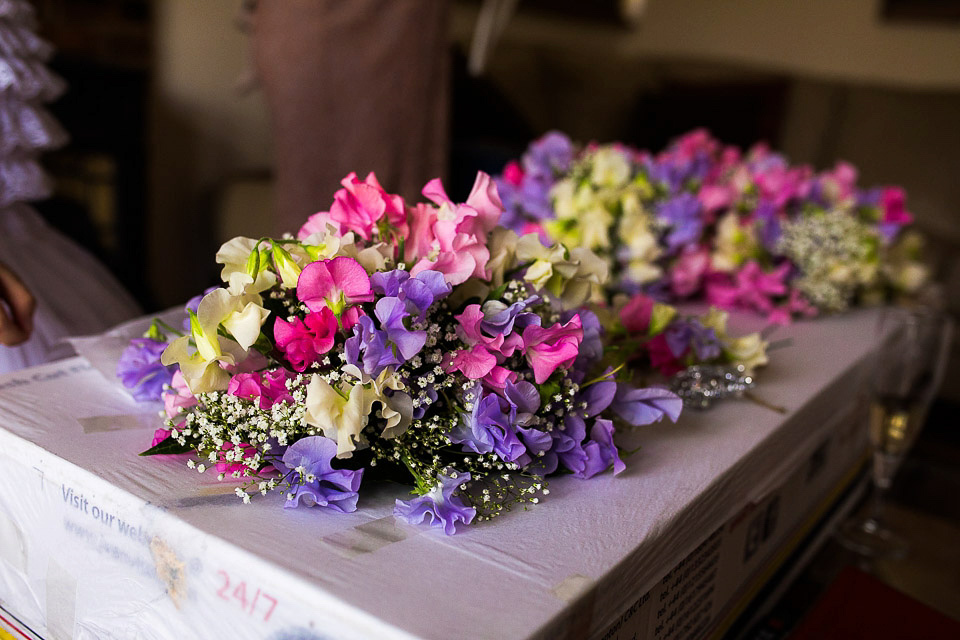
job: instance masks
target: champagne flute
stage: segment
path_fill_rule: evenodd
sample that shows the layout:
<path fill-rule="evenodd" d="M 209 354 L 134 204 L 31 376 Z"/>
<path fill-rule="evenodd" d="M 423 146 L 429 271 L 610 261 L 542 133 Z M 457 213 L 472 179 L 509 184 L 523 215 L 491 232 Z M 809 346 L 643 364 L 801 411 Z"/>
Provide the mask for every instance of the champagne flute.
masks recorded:
<path fill-rule="evenodd" d="M 945 312 L 929 308 L 892 308 L 883 310 L 878 325 L 879 346 L 874 354 L 868 387 L 870 399 L 869 436 L 873 460 L 872 476 L 873 496 L 866 515 L 843 523 L 838 533 L 840 544 L 862 555 L 872 557 L 895 557 L 904 555 L 908 548 L 907 541 L 888 527 L 884 519 L 884 499 L 896 472 L 920 431 L 943 378 L 952 337 L 953 323 Z"/>

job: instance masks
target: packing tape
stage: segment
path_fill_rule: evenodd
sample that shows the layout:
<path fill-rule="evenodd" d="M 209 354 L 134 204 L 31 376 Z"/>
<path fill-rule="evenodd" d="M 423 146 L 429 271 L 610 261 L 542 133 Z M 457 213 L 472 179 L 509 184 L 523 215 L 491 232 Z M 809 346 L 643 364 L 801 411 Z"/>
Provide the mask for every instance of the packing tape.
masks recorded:
<path fill-rule="evenodd" d="M 132 429 L 139 429 L 156 428 L 159 424 L 159 420 L 156 414 L 135 414 L 134 415 L 96 416 L 77 419 L 85 434 L 99 433 Z"/>
<path fill-rule="evenodd" d="M 594 603 L 596 592 L 596 583 L 592 578 L 579 574 L 574 574 L 566 578 L 551 589 L 551 593 L 559 599 L 572 605 L 569 613 L 562 624 L 563 634 L 557 637 L 572 640 L 588 637 L 592 622 Z"/>
<path fill-rule="evenodd" d="M 50 640 L 72 640 L 75 623 L 77 591 L 77 579 L 52 558 L 48 562 L 46 581 L 46 624 Z"/>
<path fill-rule="evenodd" d="M 27 566 L 27 551 L 25 539 L 22 531 L 15 521 L 0 510 L 0 558 L 10 564 L 14 569 L 22 574 L 26 574 Z"/>
<path fill-rule="evenodd" d="M 390 544 L 402 541 L 408 537 L 408 533 L 397 525 L 393 516 L 389 516 L 355 526 L 351 529 L 333 534 L 322 539 L 324 543 L 348 559 L 364 554 L 372 553 Z"/>

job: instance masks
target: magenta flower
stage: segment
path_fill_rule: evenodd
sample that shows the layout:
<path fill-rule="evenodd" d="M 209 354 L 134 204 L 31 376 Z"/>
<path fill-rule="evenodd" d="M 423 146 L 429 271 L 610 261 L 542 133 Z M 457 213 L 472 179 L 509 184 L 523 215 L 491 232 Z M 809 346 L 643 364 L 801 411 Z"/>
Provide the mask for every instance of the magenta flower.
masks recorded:
<path fill-rule="evenodd" d="M 341 256 L 330 260 L 322 260 L 308 264 L 302 271 L 298 281 L 297 296 L 307 307 L 310 311 L 317 312 L 324 308 L 329 308 L 339 319 L 351 305 L 372 301 L 374 297 L 369 277 L 365 269 L 353 258 Z"/>
<path fill-rule="evenodd" d="M 564 325 L 556 324 L 548 329 L 533 324 L 525 328 L 522 335 L 524 353 L 528 362 L 533 369 L 535 382 L 540 385 L 547 380 L 558 367 L 570 367 L 576 358 L 583 335 L 582 325 L 579 315 L 575 315 Z"/>
<path fill-rule="evenodd" d="M 643 294 L 638 294 L 627 302 L 621 310 L 619 315 L 621 323 L 626 330 L 631 334 L 645 334 L 649 329 L 654 303 L 653 299 Z"/>
<path fill-rule="evenodd" d="M 685 250 L 670 270 L 670 287 L 673 294 L 682 298 L 687 297 L 698 291 L 701 286 L 704 277 L 710 265 L 710 253 L 706 247 L 700 247 L 693 250 Z"/>
<path fill-rule="evenodd" d="M 332 226 L 336 235 L 342 235 L 343 231 L 339 223 L 333 221 L 330 216 L 330 212 L 323 211 L 311 215 L 298 231 L 297 237 L 300 241 L 315 233 L 319 233 L 326 235 L 329 231 L 328 227 Z"/>
<path fill-rule="evenodd" d="M 290 322 L 278 317 L 274 326 L 274 336 L 277 348 L 282 351 L 295 370 L 300 372 L 319 361 L 321 356 L 329 351 L 334 346 L 338 325 L 336 317 L 329 307 L 320 307 L 319 311 L 307 314 L 303 319 L 297 318 Z"/>
<path fill-rule="evenodd" d="M 913 217 L 906 209 L 905 203 L 906 195 L 904 189 L 897 187 L 887 187 L 883 189 L 881 197 L 881 205 L 883 212 L 882 223 L 900 226 L 908 225 L 913 222 Z"/>
<path fill-rule="evenodd" d="M 775 306 L 771 298 L 787 295 L 787 286 L 785 282 L 791 268 L 790 263 L 785 262 L 769 272 L 764 272 L 757 262 L 749 261 L 735 276 L 734 283 L 718 276 L 707 282 L 707 298 L 710 303 L 723 308 L 743 307 L 765 313 L 770 313 Z"/>
<path fill-rule="evenodd" d="M 356 173 L 352 172 L 340 182 L 344 187 L 336 192 L 329 212 L 330 220 L 339 225 L 342 231 L 354 231 L 365 240 L 371 240 L 374 230 L 381 219 L 386 217 L 388 222 L 402 237 L 407 233 L 405 206 L 402 198 L 398 195 L 388 194 L 381 186 L 372 172 L 361 182 Z"/>
<path fill-rule="evenodd" d="M 287 380 L 293 379 L 294 375 L 281 367 L 273 370 L 260 373 L 244 373 L 235 375 L 230 381 L 227 392 L 232 395 L 250 400 L 257 400 L 259 408 L 266 410 L 278 403 L 285 402 L 293 403 L 294 399 L 286 385 Z"/>

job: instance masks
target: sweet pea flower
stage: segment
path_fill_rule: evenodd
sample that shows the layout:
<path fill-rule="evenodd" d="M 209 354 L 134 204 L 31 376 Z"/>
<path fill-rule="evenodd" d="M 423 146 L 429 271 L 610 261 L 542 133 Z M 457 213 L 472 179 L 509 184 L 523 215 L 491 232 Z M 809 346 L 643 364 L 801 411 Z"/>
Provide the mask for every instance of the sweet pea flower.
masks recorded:
<path fill-rule="evenodd" d="M 375 308 L 375 314 L 389 341 L 396 346 L 397 350 L 404 361 L 408 360 L 421 351 L 426 341 L 427 335 L 425 330 L 416 330 L 412 331 L 406 328 L 403 321 L 409 314 L 403 301 L 396 297 L 384 297 L 377 301 Z"/>
<path fill-rule="evenodd" d="M 372 172 L 361 182 L 356 173 L 352 172 L 340 182 L 344 187 L 336 192 L 329 213 L 329 219 L 339 226 L 341 230 L 351 230 L 367 241 L 371 240 L 375 229 L 384 217 L 401 237 L 407 233 L 405 206 L 401 196 L 389 194 L 383 189 Z"/>
<path fill-rule="evenodd" d="M 169 384 L 173 375 L 172 368 L 163 365 L 160 360 L 162 352 L 166 349 L 168 343 L 148 338 L 139 338 L 131 341 L 121 354 L 116 367 L 116 373 L 124 386 L 131 390 L 133 396 L 137 401 L 160 400 L 165 385 Z"/>
<path fill-rule="evenodd" d="M 596 419 L 590 433 L 591 437 L 582 447 L 586 455 L 583 472 L 573 474 L 579 478 L 587 479 L 605 471 L 612 466 L 615 475 L 620 473 L 626 469 L 625 463 L 620 459 L 618 450 L 613 440 L 614 427 L 612 421 L 605 419 Z"/>
<path fill-rule="evenodd" d="M 302 319 L 295 317 L 291 323 L 279 317 L 274 324 L 274 334 L 276 347 L 283 353 L 296 371 L 301 372 L 319 361 L 322 355 L 328 352 L 334 346 L 338 325 L 337 320 L 330 308 L 324 307 L 318 312 L 311 312 Z"/>
<path fill-rule="evenodd" d="M 337 443 L 330 439 L 320 436 L 308 436 L 301 439 L 288 447 L 282 456 L 282 465 L 293 474 L 291 481 L 293 486 L 284 506 L 288 508 L 295 508 L 302 503 L 308 506 L 318 506 L 342 513 L 355 512 L 363 470 L 336 469 L 332 467 L 332 461 L 337 452 Z"/>
<path fill-rule="evenodd" d="M 472 277 L 488 279 L 486 264 L 490 256 L 486 238 L 496 225 L 503 210 L 495 185 L 487 174 L 479 172 L 473 188 L 466 202 L 462 204 L 454 204 L 447 195 L 438 179 L 433 180 L 424 187 L 423 194 L 438 206 L 432 207 L 421 203 L 408 211 L 411 222 L 410 234 L 405 244 L 405 258 L 408 263 L 414 263 L 410 273 L 414 275 L 428 269 L 440 271 L 451 285 L 459 284 Z"/>
<path fill-rule="evenodd" d="M 361 316 L 353 327 L 353 336 L 347 339 L 344 346 L 344 351 L 347 363 L 357 367 L 362 373 L 372 377 L 378 377 L 387 367 L 402 363 L 387 343 L 388 338 L 386 332 L 377 328 L 373 319 L 368 316 Z"/>
<path fill-rule="evenodd" d="M 224 265 L 221 271 L 221 278 L 228 286 L 229 292 L 234 295 L 259 293 L 270 288 L 276 284 L 276 275 L 267 268 L 269 264 L 264 253 L 259 268 L 255 274 L 248 273 L 248 268 L 253 252 L 260 251 L 259 242 L 253 239 L 240 236 L 236 237 L 222 245 L 216 255 L 216 263 Z"/>
<path fill-rule="evenodd" d="M 330 236 L 337 237 L 343 235 L 340 224 L 331 219 L 329 211 L 322 211 L 311 215 L 298 231 L 297 235 L 297 239 L 301 241 L 320 240 Z"/>
<path fill-rule="evenodd" d="M 905 191 L 898 187 L 887 187 L 882 190 L 881 199 L 882 218 L 880 224 L 881 233 L 888 239 L 892 239 L 901 228 L 913 222 L 913 217 L 906 209 L 905 201 L 906 197 Z"/>
<path fill-rule="evenodd" d="M 374 395 L 359 382 L 349 386 L 340 383 L 336 389 L 315 373 L 308 384 L 305 402 L 306 410 L 304 421 L 309 425 L 322 430 L 324 435 L 337 443 L 336 455 L 340 458 L 350 457 L 352 453 L 362 441 L 361 431 L 366 424 L 375 399 Z"/>
<path fill-rule="evenodd" d="M 363 266 L 354 259 L 343 256 L 329 260 L 322 260 L 308 264 L 301 273 L 297 287 L 297 297 L 310 311 L 318 312 L 323 308 L 329 308 L 344 325 L 345 330 L 352 327 L 352 318 L 344 313 L 353 305 L 372 301 L 374 297 L 370 282 L 370 278 Z"/>
<path fill-rule="evenodd" d="M 688 193 L 682 193 L 674 197 L 664 201 L 657 206 L 657 216 L 670 226 L 670 231 L 665 239 L 670 251 L 675 252 L 699 239 L 703 231 L 702 208 L 696 197 Z"/>
<path fill-rule="evenodd" d="M 670 269 L 670 287 L 673 294 L 681 298 L 690 296 L 700 289 L 704 276 L 710 265 L 711 260 L 709 250 L 705 247 L 688 248 L 682 252 L 679 258 Z"/>
<path fill-rule="evenodd" d="M 180 419 L 176 424 L 182 424 L 182 419 L 180 417 L 184 410 L 197 405 L 198 401 L 188 387 L 181 372 L 177 370 L 172 377 L 169 387 L 163 395 L 164 411 L 168 419 L 175 420 Z"/>
<path fill-rule="evenodd" d="M 411 524 L 419 524 L 426 520 L 434 527 L 442 527 L 446 535 L 454 535 L 458 521 L 469 526 L 476 514 L 476 508 L 467 507 L 455 493 L 472 478 L 470 473 L 459 473 L 451 471 L 437 478 L 438 483 L 425 494 L 407 501 L 396 500 L 394 515 Z"/>
<path fill-rule="evenodd" d="M 471 400 L 470 411 L 461 413 L 459 424 L 447 434 L 451 442 L 462 445 L 468 450 L 478 453 L 496 453 L 498 457 L 507 462 L 514 462 L 527 451 L 519 439 L 509 416 L 500 406 L 500 398 L 494 393 L 483 393 L 478 385 L 466 396 Z"/>
<path fill-rule="evenodd" d="M 260 327 L 269 312 L 252 301 L 243 304 L 247 296 L 234 296 L 224 289 L 216 289 L 202 299 L 196 313 L 190 312 L 191 322 L 191 335 L 179 337 L 170 344 L 161 356 L 161 362 L 166 365 L 178 364 L 185 380 L 193 394 L 225 389 L 229 383 L 230 375 L 224 368 L 238 364 L 245 359 L 248 347 L 254 343 L 260 332 Z M 218 328 L 222 325 L 233 335 L 236 341 L 219 336 Z M 192 338 L 195 348 L 189 346 Z"/>
<path fill-rule="evenodd" d="M 242 373 L 234 375 L 228 387 L 227 392 L 232 395 L 250 400 L 256 400 L 260 409 L 267 410 L 279 403 L 293 403 L 294 399 L 286 385 L 287 381 L 293 379 L 295 376 L 282 367 L 270 371 L 251 373 Z"/>
<path fill-rule="evenodd" d="M 582 322 L 577 314 L 564 325 L 557 324 L 547 329 L 533 324 L 525 328 L 522 335 L 524 355 L 534 371 L 535 382 L 540 385 L 547 380 L 558 367 L 568 368 L 576 358 L 583 335 Z"/>

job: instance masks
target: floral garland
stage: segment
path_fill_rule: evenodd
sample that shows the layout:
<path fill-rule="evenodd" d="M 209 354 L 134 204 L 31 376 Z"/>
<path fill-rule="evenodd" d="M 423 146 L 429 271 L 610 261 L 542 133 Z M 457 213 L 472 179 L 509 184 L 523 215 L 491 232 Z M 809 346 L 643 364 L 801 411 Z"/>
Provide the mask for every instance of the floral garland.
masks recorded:
<path fill-rule="evenodd" d="M 700 298 L 720 307 L 749 309 L 766 315 L 771 323 L 787 323 L 790 319 L 916 293 L 930 276 L 919 258 L 923 245 L 918 234 L 903 229 L 912 222 L 902 188 L 859 189 L 856 169 L 845 162 L 816 175 L 810 167 L 789 165 L 784 157 L 759 144 L 744 154 L 736 147 L 722 145 L 701 129 L 675 140 L 664 152 L 655 155 L 619 144 L 591 145 L 578 150 L 565 135 L 553 131 L 532 143 L 520 162 L 510 162 L 496 179 L 506 210 L 502 224 L 521 233 L 538 232 L 546 239 L 593 250 L 606 261 L 612 273 L 607 294 L 644 292 L 658 299 L 676 301 Z"/>
<path fill-rule="evenodd" d="M 436 179 L 422 190 L 430 202 L 410 206 L 382 189 L 372 174 L 362 181 L 354 173 L 345 178 L 329 210 L 312 215 L 294 239 L 231 239 L 216 254 L 224 284 L 187 304 L 188 319 L 182 330 L 155 322 L 147 336 L 132 341 L 118 363 L 118 375 L 140 400 L 162 399 L 167 420 L 144 455 L 194 452 L 187 466 L 240 482 L 235 493 L 247 503 L 255 493 L 286 492 L 285 507 L 316 506 L 345 513 L 356 509 L 361 482 L 383 477 L 412 484 L 414 498 L 396 501 L 395 516 L 414 523 L 426 521 L 452 535 L 459 525 L 494 518 L 519 503 L 535 503 L 548 492 L 545 477 L 561 471 L 585 479 L 611 468 L 615 474 L 626 468 L 612 437 L 617 428 L 678 419 L 683 401 L 666 387 L 632 385 L 637 369 L 656 368 L 667 376 L 693 363 L 726 362 L 746 368 L 764 363 L 763 341 L 727 337 L 723 314 L 684 319 L 671 308 L 640 296 L 619 310 L 581 308 L 604 287 L 607 265 L 586 248 L 567 250 L 561 245 L 544 246 L 535 234 L 522 237 L 498 225 L 504 210 L 492 180 L 481 172 L 466 203 L 453 203 Z"/>

